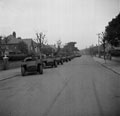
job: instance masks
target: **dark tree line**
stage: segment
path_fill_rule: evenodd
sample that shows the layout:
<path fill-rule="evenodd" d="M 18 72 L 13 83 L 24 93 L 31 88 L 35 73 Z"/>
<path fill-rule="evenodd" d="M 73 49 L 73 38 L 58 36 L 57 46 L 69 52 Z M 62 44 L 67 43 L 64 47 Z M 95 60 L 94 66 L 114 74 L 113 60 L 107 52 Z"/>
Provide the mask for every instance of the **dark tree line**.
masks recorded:
<path fill-rule="evenodd" d="M 120 13 L 108 23 L 108 27 L 107 25 L 105 29 L 105 34 L 106 34 L 104 38 L 106 41 L 112 45 L 117 47 L 120 43 Z"/>

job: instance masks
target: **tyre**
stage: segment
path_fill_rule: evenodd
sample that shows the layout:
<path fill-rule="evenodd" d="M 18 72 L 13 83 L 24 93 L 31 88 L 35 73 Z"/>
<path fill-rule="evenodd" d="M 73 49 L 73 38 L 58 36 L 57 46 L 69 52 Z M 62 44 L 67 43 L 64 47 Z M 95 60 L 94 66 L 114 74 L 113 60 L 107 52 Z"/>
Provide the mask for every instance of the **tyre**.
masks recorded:
<path fill-rule="evenodd" d="M 50 66 L 53 68 L 54 67 L 54 63 Z"/>
<path fill-rule="evenodd" d="M 63 61 L 61 61 L 61 65 L 63 65 Z"/>
<path fill-rule="evenodd" d="M 22 76 L 25 76 L 25 72 L 26 72 L 24 67 L 21 67 L 21 72 Z"/>
<path fill-rule="evenodd" d="M 57 62 L 55 61 L 54 63 L 54 67 L 57 67 Z"/>
<path fill-rule="evenodd" d="M 59 62 L 57 62 L 57 65 L 59 65 Z"/>
<path fill-rule="evenodd" d="M 46 63 L 43 63 L 43 68 L 47 67 L 46 66 Z"/>
<path fill-rule="evenodd" d="M 41 65 L 39 65 L 39 73 L 42 74 L 43 74 L 43 66 Z"/>

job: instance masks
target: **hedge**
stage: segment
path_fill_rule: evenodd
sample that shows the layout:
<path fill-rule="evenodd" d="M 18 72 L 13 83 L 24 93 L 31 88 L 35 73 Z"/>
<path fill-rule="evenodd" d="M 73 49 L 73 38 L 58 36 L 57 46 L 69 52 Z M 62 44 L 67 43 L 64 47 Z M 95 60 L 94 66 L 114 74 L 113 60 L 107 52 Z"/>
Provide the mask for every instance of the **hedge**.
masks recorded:
<path fill-rule="evenodd" d="M 24 60 L 25 57 L 26 59 L 27 55 L 23 54 L 18 54 L 16 55 L 11 55 L 7 57 L 9 57 L 9 61 L 19 61 Z"/>

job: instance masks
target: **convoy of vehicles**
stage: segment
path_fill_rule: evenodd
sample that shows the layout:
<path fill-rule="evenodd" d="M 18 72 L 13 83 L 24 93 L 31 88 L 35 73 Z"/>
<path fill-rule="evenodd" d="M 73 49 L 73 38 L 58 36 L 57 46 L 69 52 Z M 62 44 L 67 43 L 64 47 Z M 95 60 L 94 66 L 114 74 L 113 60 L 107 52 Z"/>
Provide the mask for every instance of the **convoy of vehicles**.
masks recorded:
<path fill-rule="evenodd" d="M 24 76 L 28 73 L 32 72 L 36 72 L 36 73 L 38 72 L 39 74 L 43 74 L 43 69 L 47 67 L 53 67 L 51 68 L 55 67 L 56 68 L 59 64 L 63 65 L 64 62 L 72 61 L 71 60 L 76 57 L 81 57 L 81 55 L 77 54 L 73 54 L 75 55 L 66 55 L 62 56 L 64 55 L 50 56 L 45 56 L 43 55 L 40 59 L 40 56 L 35 56 L 27 57 L 22 61 L 21 68 L 21 75 Z"/>

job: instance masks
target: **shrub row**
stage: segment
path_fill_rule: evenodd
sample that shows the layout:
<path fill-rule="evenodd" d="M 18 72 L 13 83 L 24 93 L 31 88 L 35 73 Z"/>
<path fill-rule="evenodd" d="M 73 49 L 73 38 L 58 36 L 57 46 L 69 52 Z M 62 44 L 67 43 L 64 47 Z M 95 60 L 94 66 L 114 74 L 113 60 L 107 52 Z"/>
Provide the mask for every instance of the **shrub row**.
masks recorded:
<path fill-rule="evenodd" d="M 9 55 L 8 57 L 10 62 L 11 61 L 19 61 L 24 60 L 25 57 L 26 59 L 27 55 L 23 54 L 17 54 L 15 55 Z M 0 56 L 0 60 L 3 60 L 3 56 Z"/>
<path fill-rule="evenodd" d="M 9 61 L 19 61 L 24 60 L 25 57 L 26 59 L 27 55 L 23 54 L 18 54 L 16 55 L 11 55 L 7 57 L 9 57 Z"/>

